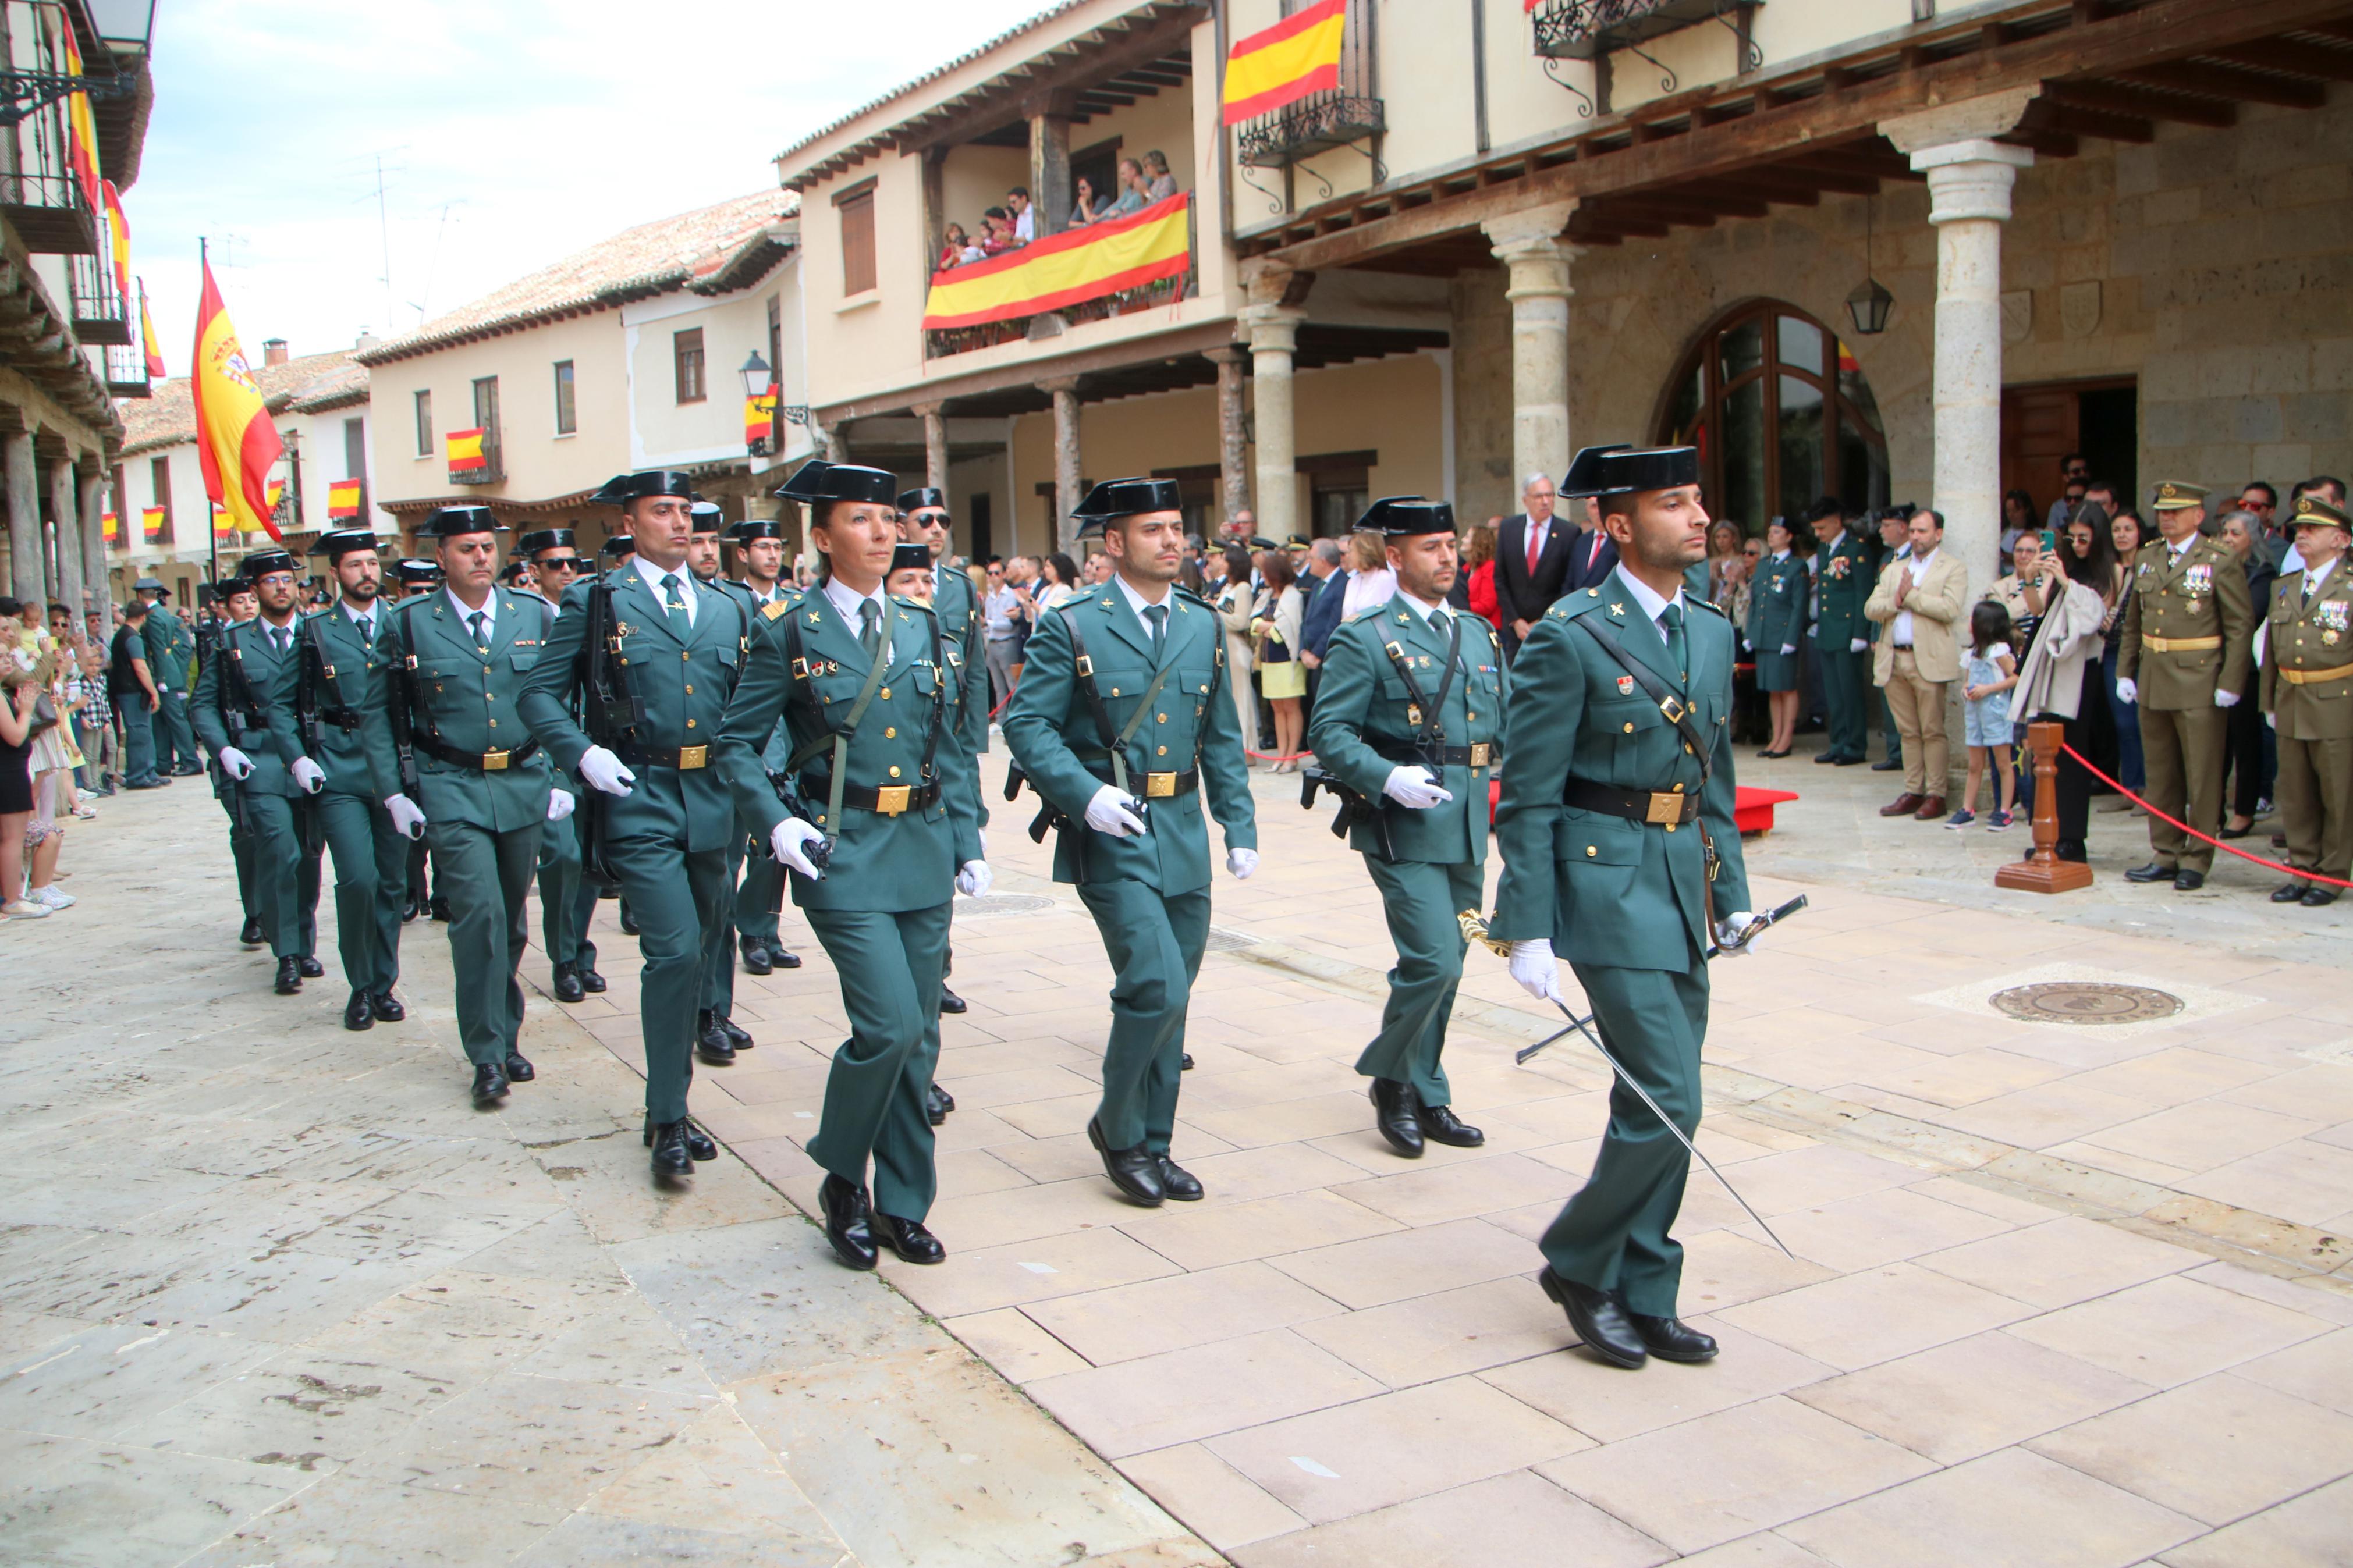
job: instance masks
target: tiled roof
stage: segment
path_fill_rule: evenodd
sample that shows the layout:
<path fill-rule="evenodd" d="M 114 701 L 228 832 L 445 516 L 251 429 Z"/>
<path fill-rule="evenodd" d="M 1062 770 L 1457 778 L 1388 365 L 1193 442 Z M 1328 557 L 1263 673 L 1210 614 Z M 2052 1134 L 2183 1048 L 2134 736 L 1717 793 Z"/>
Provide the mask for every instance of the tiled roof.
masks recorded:
<path fill-rule="evenodd" d="M 183 377 L 155 383 L 150 398 L 127 400 L 120 405 L 125 426 L 124 456 L 194 440 L 196 434 L 189 379 Z M 282 412 L 323 382 L 342 383 L 356 377 L 359 389 L 364 391 L 366 370 L 354 363 L 353 349 L 292 358 L 280 364 L 257 367 L 255 380 L 271 413 Z"/>
<path fill-rule="evenodd" d="M 320 412 L 341 405 L 365 401 L 369 384 L 369 370 L 353 357 L 345 356 L 308 382 L 297 387 L 288 405 L 294 412 Z"/>
<path fill-rule="evenodd" d="M 630 228 L 515 281 L 422 326 L 415 331 L 372 346 L 358 356 L 363 364 L 378 364 L 581 312 L 607 309 L 682 287 L 729 269 L 729 263 L 744 248 L 762 244 L 770 228 L 798 211 L 797 195 L 773 188 Z"/>

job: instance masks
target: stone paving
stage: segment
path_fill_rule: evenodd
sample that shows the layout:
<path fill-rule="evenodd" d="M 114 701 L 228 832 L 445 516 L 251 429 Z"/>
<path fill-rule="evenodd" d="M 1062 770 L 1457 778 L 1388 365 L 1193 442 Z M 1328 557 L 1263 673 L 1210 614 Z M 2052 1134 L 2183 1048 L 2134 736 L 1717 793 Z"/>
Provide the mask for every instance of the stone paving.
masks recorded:
<path fill-rule="evenodd" d="M 1494 960 L 1475 952 L 1448 1060 L 1464 1115 L 1488 1144 L 1409 1164 L 1372 1132 L 1351 1068 L 1378 1009 L 1387 940 L 1360 864 L 1300 810 L 1290 778 L 1260 778 L 1265 868 L 1250 884 L 1219 878 L 1176 1152 L 1208 1187 L 1208 1202 L 1148 1212 L 1121 1203 L 1082 1132 L 1092 1101 L 1110 975 L 1090 922 L 1000 808 L 997 895 L 959 911 L 955 983 L 973 1010 L 946 1023 L 941 1078 L 961 1107 L 941 1132 L 940 1268 L 885 1264 L 882 1282 L 846 1275 L 776 1194 L 811 1207 L 818 1176 L 799 1148 L 815 1127 L 828 1053 L 846 1029 L 828 966 L 739 979 L 738 1016 L 762 1047 L 724 1071 L 703 1070 L 697 1110 L 742 1163 L 657 1199 L 630 1113 L 635 1026 L 627 942 L 606 935 L 613 991 L 576 1009 L 534 998 L 530 1050 L 546 1071 L 494 1120 L 461 1104 L 438 933 L 410 928 L 412 1023 L 360 1037 L 335 1029 L 327 989 L 292 1005 L 234 951 L 216 879 L 146 877 L 189 912 L 157 923 L 108 888 L 174 833 L 203 834 L 196 802 L 117 804 L 126 854 L 83 831 L 74 860 L 91 906 L 28 931 L 0 930 L 43 981 L 33 1016 L 0 1015 L 12 1107 L 7 1221 L 0 1236 L 0 1416 L 11 1465 L 0 1531 L 29 1561 L 1210 1561 L 1199 1540 L 1250 1568 L 1508 1561 L 1649 1563 L 2338 1563 L 2353 1533 L 2353 1019 L 2343 972 L 2260 940 L 2275 914 L 2200 941 L 2234 906 L 2123 889 L 2137 822 L 2096 816 L 2093 893 L 2067 900 L 1978 891 L 1979 838 L 1870 816 L 1887 775 L 1780 765 L 1807 798 L 1749 850 L 1761 900 L 1805 890 L 1813 908 L 1719 970 L 1702 1142 L 1799 1256 L 1789 1259 L 1703 1173 L 1679 1232 L 1689 1247 L 1683 1308 L 1725 1344 L 1719 1361 L 1611 1372 L 1570 1348 L 1532 1239 L 1588 1168 L 1606 1071 L 1573 1040 L 1514 1068 L 1509 1050 L 1551 1032 Z M 2170 1018 L 2106 1028 L 2021 1023 L 1984 998 L 2045 978 L 2132 981 L 2182 1001 Z M 71 1030 L 84 1079 L 63 1088 L 31 1046 Z M 67 923 L 142 929 L 119 962 Z"/>

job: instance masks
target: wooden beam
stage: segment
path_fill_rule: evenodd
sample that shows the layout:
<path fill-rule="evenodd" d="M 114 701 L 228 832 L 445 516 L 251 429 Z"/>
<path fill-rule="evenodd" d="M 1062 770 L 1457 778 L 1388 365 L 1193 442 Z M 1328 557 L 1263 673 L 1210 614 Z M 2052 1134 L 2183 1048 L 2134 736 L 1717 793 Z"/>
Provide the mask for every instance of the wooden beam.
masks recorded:
<path fill-rule="evenodd" d="M 2069 158 L 2075 157 L 2081 149 L 2075 135 L 2062 132 L 2023 127 L 1994 140 L 2027 148 L 2042 157 Z"/>
<path fill-rule="evenodd" d="M 929 380 L 896 390 L 813 409 L 812 417 L 826 423 L 909 412 L 915 402 L 944 401 L 1030 385 L 1046 377 L 1084 375 L 1154 363 L 1173 355 L 1195 354 L 1230 344 L 1237 330 L 1233 321 L 1221 320 L 1174 331 L 1119 342 L 1071 354 L 1033 357 L 963 375 L 953 374 L 953 359 L 928 362 Z"/>
<path fill-rule="evenodd" d="M 2233 100 L 2296 108 L 2318 108 L 2326 102 L 2326 89 L 2316 81 L 2286 79 L 2220 64 L 2193 64 L 2183 60 L 2150 64 L 2116 73 L 2130 79 Z"/>
<path fill-rule="evenodd" d="M 2190 99 L 2125 84 L 2099 81 L 2063 81 L 2046 84 L 2044 97 L 2049 101 L 2109 112 L 2215 128 L 2227 128 L 2236 124 L 2237 113 L 2234 105 L 2204 99 Z"/>
<path fill-rule="evenodd" d="M 2255 67 L 2339 82 L 2353 81 L 2353 52 L 2337 51 L 2300 45 L 2282 39 L 2266 39 L 2213 49 L 2215 57 Z"/>

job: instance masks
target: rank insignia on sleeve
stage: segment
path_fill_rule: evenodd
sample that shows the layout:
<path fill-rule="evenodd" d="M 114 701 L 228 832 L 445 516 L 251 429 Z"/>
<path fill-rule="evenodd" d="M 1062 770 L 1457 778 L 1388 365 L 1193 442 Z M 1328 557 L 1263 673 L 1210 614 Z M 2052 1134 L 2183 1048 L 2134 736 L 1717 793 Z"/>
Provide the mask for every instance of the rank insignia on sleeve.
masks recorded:
<path fill-rule="evenodd" d="M 1617 689 L 1621 696 L 1631 695 L 1635 683 L 1631 676 L 1619 676 L 1616 681 Z"/>

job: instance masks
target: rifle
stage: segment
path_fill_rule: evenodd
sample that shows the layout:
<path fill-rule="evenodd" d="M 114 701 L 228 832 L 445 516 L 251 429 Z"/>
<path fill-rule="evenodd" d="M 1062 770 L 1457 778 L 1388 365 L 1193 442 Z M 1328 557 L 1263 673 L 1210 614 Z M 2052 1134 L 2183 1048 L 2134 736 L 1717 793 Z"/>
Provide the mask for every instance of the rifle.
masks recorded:
<path fill-rule="evenodd" d="M 396 750 L 397 774 L 402 792 L 421 809 L 421 777 L 415 754 L 412 703 L 417 700 L 416 663 L 406 622 L 405 605 L 395 605 L 386 609 L 396 630 L 402 657 L 394 662 L 394 675 L 399 688 L 397 697 L 387 704 Z"/>
<path fill-rule="evenodd" d="M 1330 827 L 1335 837 L 1345 840 L 1353 827 L 1363 822 L 1375 826 L 1384 858 L 1396 859 L 1387 814 L 1382 808 L 1327 769 L 1318 766 L 1302 768 L 1302 808 L 1313 809 L 1318 790 L 1331 794 L 1340 805 Z"/>
<path fill-rule="evenodd" d="M 586 621 L 575 683 L 578 717 L 592 743 L 616 751 L 626 742 L 628 731 L 644 718 L 643 700 L 631 698 L 618 652 L 619 636 L 611 631 L 610 588 L 600 573 L 588 581 L 585 610 Z M 607 796 L 600 790 L 586 786 L 580 792 L 578 809 L 585 874 L 601 889 L 618 889 L 621 880 L 608 861 Z"/>

